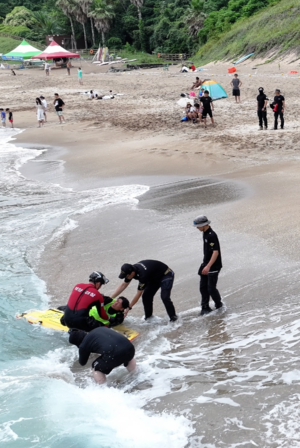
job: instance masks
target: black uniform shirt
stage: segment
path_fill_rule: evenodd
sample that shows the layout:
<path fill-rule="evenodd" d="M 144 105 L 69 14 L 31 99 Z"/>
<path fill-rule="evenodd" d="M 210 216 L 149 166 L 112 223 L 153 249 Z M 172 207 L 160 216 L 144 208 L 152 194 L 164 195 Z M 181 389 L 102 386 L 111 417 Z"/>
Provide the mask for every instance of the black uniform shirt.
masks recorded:
<path fill-rule="evenodd" d="M 133 278 L 139 281 L 138 290 L 140 291 L 144 290 L 148 283 L 159 283 L 167 270 L 168 266 L 160 261 L 152 260 L 143 260 L 133 265 L 135 275 Z M 124 278 L 124 282 L 128 283 L 132 280 Z"/>
<path fill-rule="evenodd" d="M 211 108 L 212 98 L 210 96 L 204 97 L 206 96 L 202 96 L 200 99 L 200 101 L 203 105 L 203 108 L 206 110 L 210 110 Z"/>
<path fill-rule="evenodd" d="M 283 106 L 283 101 L 285 101 L 285 98 L 281 95 L 276 95 L 274 98 L 274 103 L 277 104 L 278 104 L 277 112 L 280 112 L 282 110 Z"/>
<path fill-rule="evenodd" d="M 265 100 L 268 100 L 267 96 L 263 93 L 264 94 L 260 94 L 257 96 L 258 108 L 258 109 L 262 110 L 265 106 L 264 107 L 265 103 Z"/>
<path fill-rule="evenodd" d="M 132 343 L 124 336 L 113 330 L 109 329 L 105 327 L 100 327 L 93 330 L 87 334 L 81 343 L 79 347 L 79 363 L 84 366 L 87 362 L 91 353 L 96 353 L 102 355 L 109 353 L 116 362 L 123 357 L 124 353 L 131 352 L 132 347 Z"/>
<path fill-rule="evenodd" d="M 210 226 L 203 234 L 203 249 L 204 253 L 203 264 L 206 265 L 208 264 L 212 256 L 213 252 L 217 250 L 219 253 L 217 258 L 213 265 L 211 266 L 210 271 L 211 272 L 215 271 L 219 271 L 222 267 L 221 251 L 219 241 L 217 235 L 212 229 Z"/>

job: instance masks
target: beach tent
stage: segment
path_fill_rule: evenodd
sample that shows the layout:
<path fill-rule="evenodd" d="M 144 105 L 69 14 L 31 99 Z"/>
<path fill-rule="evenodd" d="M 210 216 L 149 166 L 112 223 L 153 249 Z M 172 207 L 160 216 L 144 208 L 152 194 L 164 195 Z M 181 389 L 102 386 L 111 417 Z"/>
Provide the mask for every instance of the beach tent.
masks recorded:
<path fill-rule="evenodd" d="M 78 57 L 81 55 L 74 53 L 72 53 L 60 46 L 53 40 L 49 46 L 42 52 L 36 56 L 35 56 L 31 59 L 45 59 L 64 58 L 73 58 Z"/>
<path fill-rule="evenodd" d="M 32 46 L 25 40 L 23 40 L 20 45 L 10 52 L 2 56 L 3 61 L 4 60 L 20 60 L 29 59 L 41 53 L 41 50 L 38 49 Z"/>
<path fill-rule="evenodd" d="M 209 81 L 205 81 L 201 86 L 204 90 L 208 90 L 209 92 L 209 96 L 213 99 L 211 100 L 215 100 L 223 98 L 227 98 L 227 95 L 225 91 L 216 81 L 210 80 Z"/>

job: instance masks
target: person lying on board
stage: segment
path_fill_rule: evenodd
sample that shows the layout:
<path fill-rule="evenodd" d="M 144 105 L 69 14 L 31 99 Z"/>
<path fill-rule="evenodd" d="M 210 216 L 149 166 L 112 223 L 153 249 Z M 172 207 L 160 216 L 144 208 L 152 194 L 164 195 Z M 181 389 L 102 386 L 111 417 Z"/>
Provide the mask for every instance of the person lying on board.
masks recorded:
<path fill-rule="evenodd" d="M 128 299 L 124 297 L 120 297 L 117 299 L 113 299 L 104 295 L 104 308 L 110 320 L 106 320 L 101 318 L 95 305 L 90 311 L 89 315 L 106 326 L 112 327 L 123 323 L 125 316 L 124 314 L 126 310 L 131 309 L 129 303 Z"/>
<path fill-rule="evenodd" d="M 127 368 L 128 372 L 133 372 L 136 368 L 136 362 L 134 358 L 135 353 L 135 349 L 132 343 L 124 336 L 113 330 L 103 327 L 99 327 L 87 333 L 80 330 L 70 330 L 69 342 L 72 344 L 77 346 L 79 350 L 79 363 L 83 366 L 87 364 L 89 357 L 91 353 L 96 353 L 100 355 L 92 364 L 94 380 L 99 384 L 102 384 L 106 382 L 106 376 L 114 369 L 122 364 Z"/>

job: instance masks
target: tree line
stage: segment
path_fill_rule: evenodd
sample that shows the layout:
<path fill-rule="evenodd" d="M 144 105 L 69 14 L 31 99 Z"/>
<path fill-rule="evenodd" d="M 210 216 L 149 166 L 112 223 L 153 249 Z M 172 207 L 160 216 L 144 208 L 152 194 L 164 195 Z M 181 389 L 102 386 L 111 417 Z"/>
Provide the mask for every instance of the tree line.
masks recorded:
<path fill-rule="evenodd" d="M 67 34 L 72 36 L 73 47 L 76 51 L 76 40 L 83 35 L 85 48 L 96 48 L 99 44 L 104 45 L 117 49 L 125 48 L 129 51 L 138 51 L 162 53 L 191 53 L 197 50 L 199 46 L 211 39 L 217 39 L 237 21 L 251 16 L 263 8 L 270 6 L 281 0 L 8 0 L 4 3 L 0 3 L 0 32 L 19 36 L 44 43 L 45 35 L 62 34 Z"/>

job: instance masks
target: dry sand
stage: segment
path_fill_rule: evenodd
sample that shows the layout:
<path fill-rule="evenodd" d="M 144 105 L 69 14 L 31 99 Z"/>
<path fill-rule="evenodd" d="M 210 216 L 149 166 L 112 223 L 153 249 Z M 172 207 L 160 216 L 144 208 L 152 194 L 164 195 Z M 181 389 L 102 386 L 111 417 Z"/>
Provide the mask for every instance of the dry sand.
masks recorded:
<path fill-rule="evenodd" d="M 197 177 L 202 177 L 243 183 L 249 194 L 243 194 L 244 199 L 214 207 L 200 207 L 187 203 L 185 219 L 191 219 L 196 213 L 209 212 L 219 233 L 229 235 L 242 234 L 263 242 L 268 251 L 297 261 L 300 247 L 299 239 L 295 238 L 295 232 L 299 233 L 299 210 L 297 206 L 299 193 L 299 92 L 300 80 L 297 75 L 287 75 L 294 65 L 281 62 L 280 71 L 277 64 L 255 65 L 255 60 L 238 67 L 238 73 L 243 85 L 241 89 L 241 104 L 236 104 L 231 96 L 230 77 L 227 73 L 228 64 L 209 64 L 203 72 L 183 74 L 178 73 L 179 67 L 174 65 L 167 73 L 157 69 L 133 71 L 128 73 L 106 73 L 107 67 L 101 69 L 86 62 L 82 62 L 84 86 L 79 86 L 75 67 L 69 78 L 64 70 L 53 70 L 49 78 L 39 69 L 17 71 L 16 78 L 1 70 L 1 107 L 10 107 L 14 114 L 15 126 L 27 130 L 17 137 L 18 144 L 51 148 L 43 160 L 64 160 L 64 171 L 61 177 L 56 173 L 55 182 L 81 189 L 128 183 L 156 185 Z M 115 272 L 125 258 L 135 261 L 143 256 L 173 261 L 172 266 L 178 274 L 177 278 L 181 293 L 188 288 L 191 280 L 195 292 L 197 277 L 193 280 L 196 267 L 191 271 L 190 263 L 199 263 L 199 245 L 192 256 L 193 246 L 179 245 L 183 255 L 181 259 L 171 260 L 179 250 L 176 244 L 176 227 L 172 228 L 175 234 L 168 247 L 163 249 L 169 230 L 156 229 L 155 219 L 151 220 L 152 204 L 144 211 L 142 204 L 134 216 L 124 208 L 124 220 L 135 226 L 135 234 L 125 228 L 117 238 L 117 247 L 111 248 L 105 246 L 110 255 L 110 260 L 94 251 L 95 232 L 89 232 L 99 217 L 81 218 L 80 227 L 71 234 L 60 249 L 58 258 L 57 250 L 48 249 L 44 259 L 42 273 L 56 302 L 67 296 L 75 281 L 84 280 L 83 273 L 105 262 Z M 228 93 L 228 98 L 215 102 L 215 128 L 179 122 L 184 111 L 176 104 L 181 92 L 189 92 L 196 75 L 219 82 Z M 256 94 L 261 85 L 271 100 L 275 88 L 280 88 L 286 99 L 285 130 L 259 132 L 256 111 Z M 35 97 L 43 94 L 49 103 L 48 122 L 41 130 L 36 127 Z M 54 92 L 59 92 L 66 104 L 65 111 L 66 124 L 59 125 L 52 104 Z M 124 93 L 112 100 L 90 101 L 80 93 L 91 90 L 106 94 L 111 90 L 115 93 Z M 50 174 L 31 162 L 22 168 L 25 176 L 48 180 Z M 156 246 L 155 241 L 140 230 L 147 215 L 161 243 Z M 60 294 L 49 286 L 53 275 L 62 289 Z M 66 282 L 64 275 L 70 268 L 70 258 L 76 260 L 73 272 Z M 115 223 L 117 214 L 113 208 L 106 213 Z M 268 109 L 269 129 L 273 124 L 273 113 Z M 119 227 L 113 224 L 111 231 L 118 233 Z M 112 289 L 117 283 L 116 277 L 112 282 Z M 50 270 L 47 256 L 52 260 Z M 170 208 L 165 218 L 172 215 Z M 191 232 L 187 238 L 195 238 Z M 228 273 L 228 285 L 232 279 Z M 259 257 L 252 263 L 259 263 Z M 227 250 L 232 251 L 228 242 Z"/>

